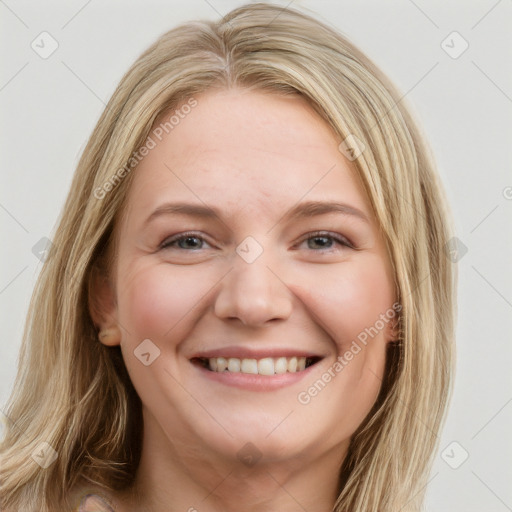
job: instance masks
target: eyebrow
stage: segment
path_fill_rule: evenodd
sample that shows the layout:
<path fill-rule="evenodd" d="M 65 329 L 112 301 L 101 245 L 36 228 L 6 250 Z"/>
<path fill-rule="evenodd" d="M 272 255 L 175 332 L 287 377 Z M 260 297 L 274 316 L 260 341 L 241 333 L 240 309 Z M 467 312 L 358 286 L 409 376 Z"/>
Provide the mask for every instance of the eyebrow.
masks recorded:
<path fill-rule="evenodd" d="M 365 213 L 355 207 L 342 203 L 329 201 L 325 202 L 321 201 L 308 201 L 294 206 L 281 217 L 280 222 L 284 220 L 287 221 L 294 219 L 309 218 L 321 215 L 336 213 L 353 216 L 369 224 L 371 223 Z M 193 217 L 209 219 L 222 217 L 221 211 L 217 208 L 198 204 L 178 202 L 179 203 L 166 203 L 156 208 L 146 220 L 144 224 L 147 224 L 156 218 L 165 215 L 177 214 L 186 215 Z"/>

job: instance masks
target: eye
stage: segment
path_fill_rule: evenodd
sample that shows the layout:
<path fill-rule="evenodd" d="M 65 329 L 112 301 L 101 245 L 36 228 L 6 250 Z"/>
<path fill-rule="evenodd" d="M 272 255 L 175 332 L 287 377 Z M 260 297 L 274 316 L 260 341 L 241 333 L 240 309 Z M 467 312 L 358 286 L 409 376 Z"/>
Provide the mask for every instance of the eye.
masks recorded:
<path fill-rule="evenodd" d="M 328 251 L 336 250 L 335 245 L 354 249 L 354 246 L 344 237 L 342 235 L 319 231 L 319 232 L 310 233 L 307 237 L 303 238 L 299 243 L 307 242 L 307 248 L 317 251 Z"/>
<path fill-rule="evenodd" d="M 335 249 L 335 245 L 350 248 L 355 248 L 346 238 L 341 235 L 327 232 L 318 231 L 310 234 L 302 239 L 297 245 L 307 242 L 307 248 L 319 252 L 329 252 Z M 207 241 L 201 236 L 194 232 L 183 233 L 167 238 L 159 245 L 159 249 L 181 249 L 189 251 L 195 251 L 203 249 L 205 244 L 209 245 Z"/>
<path fill-rule="evenodd" d="M 198 250 L 203 249 L 203 244 L 207 243 L 205 239 L 197 234 L 192 232 L 184 233 L 167 238 L 159 245 L 159 249 L 168 249 L 172 248 L 188 250 Z"/>

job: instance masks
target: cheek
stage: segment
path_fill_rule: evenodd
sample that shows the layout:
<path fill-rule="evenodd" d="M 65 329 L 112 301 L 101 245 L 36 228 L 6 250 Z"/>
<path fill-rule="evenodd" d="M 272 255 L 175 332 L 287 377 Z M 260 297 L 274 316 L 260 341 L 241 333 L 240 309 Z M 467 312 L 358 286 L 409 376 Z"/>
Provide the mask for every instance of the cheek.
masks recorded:
<path fill-rule="evenodd" d="M 394 289 L 392 278 L 381 258 L 369 258 L 362 264 L 356 263 L 342 266 L 335 272 L 331 269 L 319 267 L 315 276 L 309 274 L 301 286 L 301 297 L 308 311 L 314 313 L 315 322 L 326 331 L 331 339 L 336 355 L 331 357 L 319 379 L 308 383 L 311 388 L 305 388 L 301 403 L 308 404 L 307 417 L 328 417 L 325 423 L 329 425 L 326 435 L 336 439 L 352 435 L 370 411 L 378 396 L 384 375 L 387 342 L 392 321 L 384 322 L 380 316 L 391 310 L 394 302 Z"/>
<path fill-rule="evenodd" d="M 360 264 L 348 265 L 336 272 L 335 277 L 332 269 L 321 269 L 322 275 L 316 275 L 304 286 L 302 295 L 308 308 L 315 313 L 316 320 L 335 341 L 340 352 L 347 350 L 353 341 L 359 338 L 364 340 L 364 334 L 369 331 L 373 334 L 372 338 L 389 336 L 391 329 L 391 321 L 383 322 L 380 316 L 393 311 L 394 295 L 392 279 L 388 272 L 384 262 L 379 258 L 368 258 L 369 261 Z M 379 330 L 379 335 L 375 335 L 375 329 Z"/>
<path fill-rule="evenodd" d="M 214 283 L 206 276 L 198 275 L 197 268 L 182 268 L 178 271 L 166 265 L 148 265 L 139 267 L 130 271 L 131 277 L 125 280 L 126 286 L 118 290 L 118 309 L 120 322 L 133 337 L 139 340 L 147 338 L 158 340 L 164 339 L 168 340 L 179 339 L 187 324 L 187 315 L 200 306 L 203 299 Z"/>

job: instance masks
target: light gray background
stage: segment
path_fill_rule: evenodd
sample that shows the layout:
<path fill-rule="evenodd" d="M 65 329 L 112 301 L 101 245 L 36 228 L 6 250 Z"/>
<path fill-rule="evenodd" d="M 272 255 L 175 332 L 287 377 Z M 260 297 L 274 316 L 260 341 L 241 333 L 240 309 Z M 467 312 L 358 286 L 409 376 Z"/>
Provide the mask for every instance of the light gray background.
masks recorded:
<path fill-rule="evenodd" d="M 512 249 L 511 238 L 512 188 L 511 161 L 512 63 L 511 0 L 451 1 L 402 0 L 386 1 L 296 1 L 275 3 L 305 9 L 339 29 L 372 58 L 403 91 L 424 128 L 432 146 L 454 210 L 459 239 L 468 249 L 459 262 L 458 366 L 454 396 L 429 486 L 427 511 L 502 512 L 512 509 L 512 449 L 509 432 L 512 425 L 512 337 Z M 136 57 L 161 34 L 182 21 L 199 18 L 215 19 L 245 2 L 236 0 L 144 1 L 83 1 L 38 2 L 0 0 L 1 51 L 0 102 L 2 113 L 0 215 L 3 248 L 0 275 L 0 309 L 2 313 L 2 339 L 0 345 L 0 410 L 5 402 L 14 379 L 23 323 L 32 289 L 41 266 L 31 249 L 43 237 L 50 237 L 84 145 L 115 86 Z M 60 46 L 51 56 L 44 60 L 30 46 L 42 31 L 48 31 Z M 456 59 L 446 54 L 440 43 L 455 30 L 469 43 L 469 48 Z M 446 41 L 456 53 L 462 43 L 452 37 Z M 466 454 L 470 457 L 456 469 Z"/>

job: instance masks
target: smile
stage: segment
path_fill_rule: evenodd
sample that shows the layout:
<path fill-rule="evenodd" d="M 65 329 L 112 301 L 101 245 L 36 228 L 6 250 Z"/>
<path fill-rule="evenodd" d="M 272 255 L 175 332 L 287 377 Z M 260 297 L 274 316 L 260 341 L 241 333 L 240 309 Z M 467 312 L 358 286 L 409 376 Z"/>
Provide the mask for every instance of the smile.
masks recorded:
<path fill-rule="evenodd" d="M 259 359 L 249 358 L 219 357 L 201 358 L 195 358 L 195 362 L 201 365 L 208 370 L 219 373 L 238 373 L 258 375 L 271 376 L 289 373 L 295 373 L 303 371 L 317 362 L 321 358 L 317 357 L 307 357 L 293 356 L 291 357 L 267 357 Z"/>

